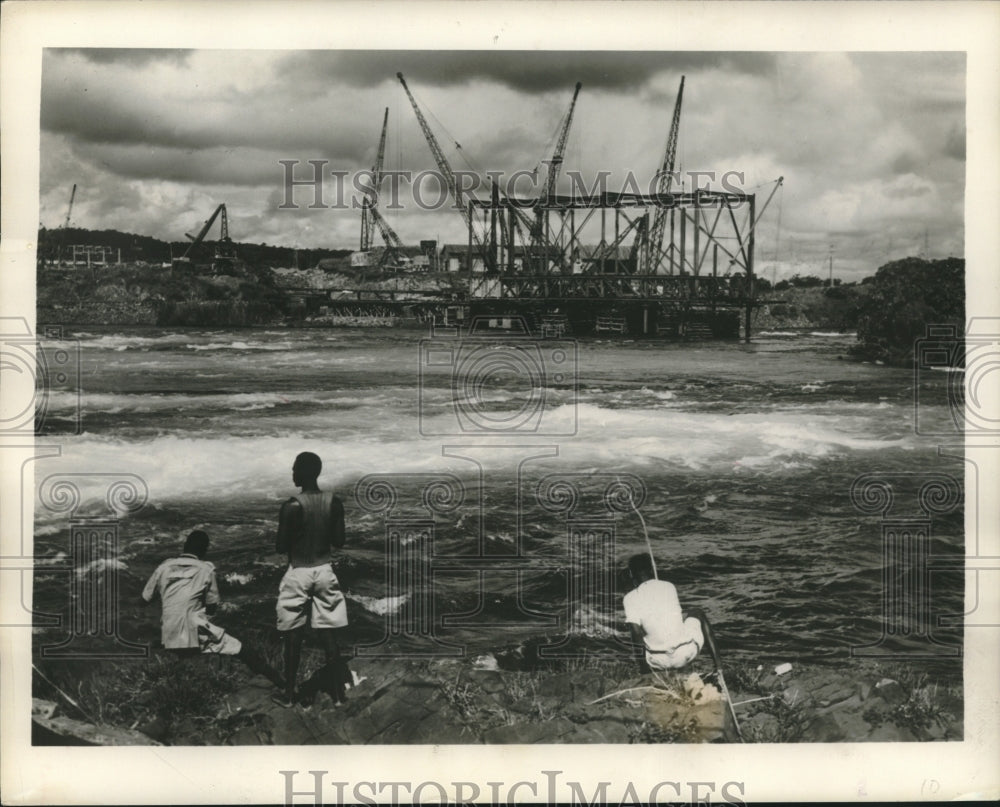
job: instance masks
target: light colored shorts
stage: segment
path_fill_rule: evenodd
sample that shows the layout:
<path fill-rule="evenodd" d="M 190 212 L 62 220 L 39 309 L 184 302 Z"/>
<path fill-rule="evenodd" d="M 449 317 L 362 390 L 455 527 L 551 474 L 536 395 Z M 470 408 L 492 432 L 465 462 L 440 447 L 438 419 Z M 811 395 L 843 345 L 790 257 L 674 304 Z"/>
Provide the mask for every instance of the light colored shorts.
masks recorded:
<path fill-rule="evenodd" d="M 653 651 L 646 647 L 645 658 L 651 669 L 662 670 L 679 669 L 690 663 L 698 654 L 704 644 L 704 637 L 700 621 L 694 617 L 688 617 L 684 622 L 684 636 L 681 643 L 668 650 Z"/>
<path fill-rule="evenodd" d="M 281 581 L 277 603 L 277 627 L 279 631 L 288 631 L 303 627 L 306 623 L 306 610 L 311 601 L 311 625 L 313 629 L 341 628 L 348 624 L 346 601 L 331 565 L 327 563 L 316 567 L 289 567 Z"/>
<path fill-rule="evenodd" d="M 198 626 L 198 637 L 200 652 L 204 654 L 237 655 L 241 650 L 242 646 L 240 641 L 220 627 L 209 622 L 205 622 Z"/>

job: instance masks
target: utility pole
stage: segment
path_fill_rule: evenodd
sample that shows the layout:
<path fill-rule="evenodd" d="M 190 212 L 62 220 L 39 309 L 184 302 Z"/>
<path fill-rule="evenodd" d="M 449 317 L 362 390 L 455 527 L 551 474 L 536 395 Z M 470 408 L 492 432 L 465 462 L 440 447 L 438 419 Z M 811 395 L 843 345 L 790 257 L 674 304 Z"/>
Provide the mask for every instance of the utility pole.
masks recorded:
<path fill-rule="evenodd" d="M 833 261 L 834 249 L 832 244 L 830 248 L 829 259 L 829 287 L 833 289 Z"/>

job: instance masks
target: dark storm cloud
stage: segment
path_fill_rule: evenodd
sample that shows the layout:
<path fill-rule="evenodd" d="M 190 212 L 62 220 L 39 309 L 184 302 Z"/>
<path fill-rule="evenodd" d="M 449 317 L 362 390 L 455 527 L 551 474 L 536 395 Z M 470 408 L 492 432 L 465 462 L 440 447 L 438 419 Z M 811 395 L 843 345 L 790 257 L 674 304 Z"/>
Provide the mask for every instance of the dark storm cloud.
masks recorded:
<path fill-rule="evenodd" d="M 182 130 L 179 121 L 172 120 L 161 113 L 157 114 L 127 106 L 133 99 L 114 97 L 104 88 L 96 87 L 92 93 L 89 87 L 77 88 L 61 85 L 49 87 L 50 91 L 41 94 L 41 127 L 45 131 L 67 134 L 82 142 L 116 144 L 129 143 L 145 143 L 151 145 L 194 146 L 206 144 L 204 138 Z"/>
<path fill-rule="evenodd" d="M 126 145 L 135 144 L 183 149 L 255 147 L 297 151 L 322 150 L 346 161 L 356 161 L 364 155 L 371 139 L 370 132 L 350 120 L 342 122 L 337 126 L 317 115 L 297 115 L 293 109 L 287 119 L 265 116 L 261 97 L 247 98 L 245 102 L 236 101 L 224 119 L 193 115 L 181 109 L 163 109 L 149 99 L 115 93 L 113 88 L 97 86 L 93 88 L 57 85 L 41 95 L 41 125 L 43 130 L 67 135 L 81 143 Z"/>
<path fill-rule="evenodd" d="M 338 118 L 334 109 L 316 105 L 310 96 L 294 96 L 281 86 L 242 91 L 199 86 L 196 78 L 187 84 L 179 73 L 172 74 L 172 86 L 157 93 L 148 92 L 140 72 L 119 66 L 100 65 L 92 70 L 79 69 L 82 62 L 77 56 L 59 57 L 45 60 L 40 120 L 43 132 L 59 134 L 90 154 L 101 152 L 101 163 L 121 176 L 197 181 L 198 171 L 209 158 L 200 152 L 236 153 L 245 155 L 247 151 L 271 151 L 273 165 L 278 158 L 315 157 L 353 165 L 367 158 L 373 137 L 369 126 L 354 118 Z M 228 159 L 224 162 L 236 172 L 236 182 L 245 182 L 255 169 L 238 166 L 236 160 Z"/>
<path fill-rule="evenodd" d="M 168 62 L 178 64 L 186 63 L 193 50 L 187 49 L 159 48 L 64 48 L 66 49 L 51 49 L 57 53 L 76 54 L 96 64 L 123 64 L 135 66 L 142 66 L 155 62 Z"/>
<path fill-rule="evenodd" d="M 833 229 L 824 231 L 825 234 L 836 237 L 841 237 L 860 238 L 870 236 L 873 234 L 873 230 L 864 228 L 852 228 L 850 229 Z"/>
<path fill-rule="evenodd" d="M 129 146 L 136 145 L 183 150 L 257 148 L 267 148 L 286 152 L 293 157 L 301 153 L 322 153 L 351 164 L 361 161 L 370 148 L 371 132 L 350 120 L 335 127 L 317 117 L 296 122 L 264 117 L 251 105 L 234 109 L 226 120 L 198 120 L 182 113 L 166 114 L 141 106 L 131 107 L 135 100 L 124 96 L 109 99 L 100 106 L 101 114 L 94 114 L 95 106 L 90 103 L 101 93 L 72 94 L 55 91 L 44 95 L 41 107 L 41 124 L 44 131 L 63 134 L 81 144 Z"/>
<path fill-rule="evenodd" d="M 200 185 L 216 184 L 254 186 L 281 183 L 284 168 L 278 163 L 279 156 L 245 149 L 209 148 L 192 150 L 140 145 L 100 144 L 75 144 L 74 152 L 80 159 L 126 179 L 159 180 Z M 311 176 L 309 166 L 305 165 L 300 171 L 301 175 Z M 321 153 L 315 159 L 325 159 Z"/>
<path fill-rule="evenodd" d="M 771 69 L 773 58 L 771 54 L 740 52 L 733 53 L 612 51 L 340 51 L 291 54 L 277 66 L 280 78 L 319 84 L 336 83 L 369 88 L 394 79 L 397 72 L 402 72 L 409 82 L 442 87 L 466 84 L 476 81 L 491 81 L 525 93 L 534 94 L 564 89 L 580 80 L 589 90 L 638 88 L 658 73 L 705 69 L 723 69 L 752 74 L 764 73 Z"/>
<path fill-rule="evenodd" d="M 964 125 L 956 125 L 948 133 L 944 149 L 944 155 L 963 162 L 966 158 L 966 130 Z"/>
<path fill-rule="evenodd" d="M 922 160 L 914 154 L 908 153 L 903 153 L 896 157 L 891 163 L 891 169 L 894 174 L 901 174 L 912 173 L 918 170 L 922 164 Z"/>

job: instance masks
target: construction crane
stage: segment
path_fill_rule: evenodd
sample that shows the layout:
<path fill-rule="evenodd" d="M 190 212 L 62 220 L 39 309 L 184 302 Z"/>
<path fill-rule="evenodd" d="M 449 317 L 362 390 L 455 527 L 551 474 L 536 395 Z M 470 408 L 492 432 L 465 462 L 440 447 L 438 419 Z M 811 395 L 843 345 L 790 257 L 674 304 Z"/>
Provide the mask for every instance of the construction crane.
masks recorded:
<path fill-rule="evenodd" d="M 382 269 L 393 259 L 399 260 L 403 254 L 404 245 L 394 230 L 373 205 L 370 209 L 370 216 L 379 231 L 386 246 L 376 264 L 377 268 Z"/>
<path fill-rule="evenodd" d="M 71 216 L 77 185 L 74 183 L 72 187 L 67 213 L 63 226 L 64 230 L 69 228 Z"/>
<path fill-rule="evenodd" d="M 537 201 L 544 202 L 552 198 L 555 194 L 567 144 L 577 100 L 583 84 L 577 81 L 569 107 L 559 126 L 559 132 L 552 157 L 547 164 L 548 168 L 545 189 Z M 517 207 L 512 205 L 509 209 L 514 221 L 514 227 L 520 234 L 522 227 L 530 233 L 532 252 L 536 252 L 541 247 L 545 246 L 547 260 L 549 244 L 545 243 L 544 230 L 544 213 L 539 207 L 535 208 L 536 217 L 533 222 Z M 499 191 L 501 195 L 506 195 Z"/>
<path fill-rule="evenodd" d="M 682 76 L 675 104 L 663 162 L 657 177 L 656 194 L 670 193 L 675 163 L 685 77 Z M 652 224 L 648 230 L 647 247 L 645 265 L 645 273 L 650 274 L 655 272 L 660 262 L 664 232 L 667 219 L 667 208 L 657 205 Z"/>
<path fill-rule="evenodd" d="M 61 227 L 50 243 L 54 243 L 54 260 L 57 266 L 62 262 L 68 236 L 67 231 L 70 225 L 72 210 L 77 186 L 74 182 L 72 188 L 67 213 L 64 221 Z"/>
<path fill-rule="evenodd" d="M 217 245 L 215 255 L 216 261 L 232 262 L 236 260 L 235 249 L 229 235 L 226 205 L 222 203 L 217 207 L 209 218 L 204 223 L 197 235 L 184 234 L 192 242 L 182 256 L 174 262 L 189 262 L 191 253 L 203 240 L 217 218 L 221 217 L 220 224 L 220 238 Z"/>
<path fill-rule="evenodd" d="M 371 170 L 374 193 L 370 196 L 366 195 L 362 209 L 360 251 L 367 252 L 372 248 L 373 234 L 373 224 L 376 220 L 373 212 L 377 207 L 379 190 L 383 174 L 384 157 L 387 134 L 387 128 L 389 109 L 386 107 L 375 162 Z"/>
<path fill-rule="evenodd" d="M 546 202 L 555 195 L 578 97 L 583 84 L 577 81 L 569 107 L 558 128 L 558 135 L 552 157 L 547 163 L 547 172 L 545 188 L 537 201 Z M 533 222 L 517 206 L 509 208 L 514 220 L 515 229 L 520 233 L 524 227 L 530 234 L 531 252 L 536 254 L 540 248 L 545 247 L 545 261 L 549 259 L 549 244 L 545 242 L 544 227 L 544 212 L 540 207 L 535 207 L 535 218 Z M 508 248 L 513 248 L 512 243 Z"/>
<path fill-rule="evenodd" d="M 375 206 L 370 209 L 371 218 L 376 225 L 387 247 L 402 250 L 404 246 L 401 240 L 392 228 L 380 213 Z"/>
<path fill-rule="evenodd" d="M 560 125 L 559 133 L 552 157 L 549 161 L 545 187 L 538 201 L 549 201 L 555 194 L 559 177 L 577 100 L 582 84 L 577 81 L 569 108 Z M 536 207 L 536 217 L 530 228 L 532 248 L 536 249 L 543 245 L 544 237 L 544 211 Z"/>
<path fill-rule="evenodd" d="M 543 198 L 549 200 L 555 193 L 564 157 L 565 150 L 573 118 L 576 103 L 582 84 L 577 81 L 569 108 L 562 122 L 559 136 L 551 159 L 548 164 L 548 170 Z"/>
<path fill-rule="evenodd" d="M 459 210 L 471 234 L 476 247 L 481 249 L 482 245 L 480 238 L 474 229 L 472 215 L 457 185 L 455 176 L 435 136 L 411 92 L 402 73 L 397 71 L 397 76 L 410 102 L 422 131 L 451 196 Z"/>

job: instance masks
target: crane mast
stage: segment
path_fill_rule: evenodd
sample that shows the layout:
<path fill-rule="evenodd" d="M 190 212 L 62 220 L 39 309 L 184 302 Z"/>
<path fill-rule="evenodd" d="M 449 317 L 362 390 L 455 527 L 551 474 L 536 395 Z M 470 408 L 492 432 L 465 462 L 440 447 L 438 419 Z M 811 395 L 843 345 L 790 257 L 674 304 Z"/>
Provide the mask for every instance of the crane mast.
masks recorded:
<path fill-rule="evenodd" d="M 577 82 L 569 108 L 563 120 L 552 158 L 549 162 L 545 188 L 539 200 L 546 201 L 553 197 L 556 190 L 570 130 L 576 103 L 582 84 Z M 535 220 L 531 223 L 530 228 L 532 247 L 539 248 L 544 240 L 543 213 L 541 209 L 536 208 Z"/>
<path fill-rule="evenodd" d="M 657 178 L 656 194 L 668 193 L 671 188 L 675 162 L 685 77 L 682 76 L 675 104 L 663 162 Z M 666 207 L 657 206 L 649 232 L 645 270 L 647 274 L 655 272 L 659 264 L 667 216 Z"/>
<path fill-rule="evenodd" d="M 476 246 L 481 248 L 482 244 L 474 229 L 472 216 L 458 188 L 455 176 L 434 134 L 419 107 L 408 86 L 402 73 L 398 71 L 397 76 L 410 102 L 422 131 L 437 165 L 445 180 L 446 185 L 460 212 L 471 234 Z"/>
<path fill-rule="evenodd" d="M 366 252 L 372 248 L 374 216 L 378 201 L 378 195 L 383 174 L 384 157 L 387 134 L 387 128 L 389 109 L 385 108 L 383 122 L 375 162 L 372 168 L 372 183 L 375 193 L 371 196 L 366 196 L 362 208 L 360 251 Z"/>
<path fill-rule="evenodd" d="M 555 194 L 562 163 L 563 163 L 565 150 L 573 118 L 576 103 L 582 84 L 577 82 L 569 108 L 563 123 L 557 143 L 551 160 L 549 164 L 544 198 L 548 199 Z"/>

